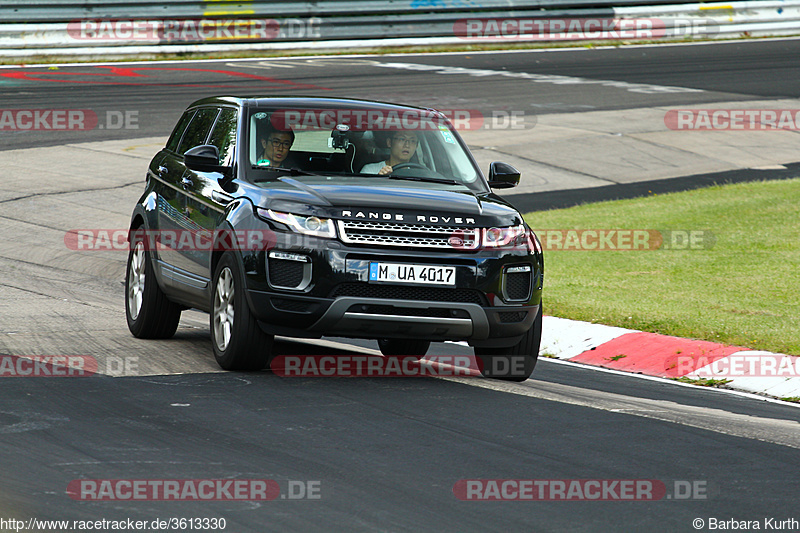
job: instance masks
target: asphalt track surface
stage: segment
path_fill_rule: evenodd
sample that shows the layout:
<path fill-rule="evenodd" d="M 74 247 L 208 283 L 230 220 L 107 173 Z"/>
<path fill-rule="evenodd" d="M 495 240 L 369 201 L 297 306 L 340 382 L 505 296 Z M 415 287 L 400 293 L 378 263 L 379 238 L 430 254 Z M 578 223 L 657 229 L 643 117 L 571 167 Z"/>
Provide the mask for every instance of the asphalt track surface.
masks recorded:
<path fill-rule="evenodd" d="M 52 267 L 47 257 L 25 263 L 4 259 L 0 289 L 41 295 L 63 321 L 32 320 L 29 330 L 0 332 L 0 354 L 24 355 L 9 335 L 27 338 L 31 355 L 113 353 L 169 368 L 174 359 L 195 367 L 197 371 L 125 377 L 96 376 L 77 379 L 2 379 L 0 389 L 0 518 L 90 520 L 225 517 L 229 531 L 694 531 L 693 519 L 746 520 L 797 518 L 800 410 L 792 406 L 657 381 L 648 381 L 542 360 L 531 379 L 520 385 L 485 380 L 281 378 L 269 372 L 223 373 L 214 370 L 207 324 L 201 315 L 188 312 L 177 335 L 170 341 L 143 342 L 131 338 L 125 325 L 121 284 L 101 277 L 91 259 L 68 271 Z M 464 54 L 328 60 L 213 62 L 104 67 L 86 66 L 0 70 L 2 108 L 65 108 L 137 112 L 139 129 L 81 131 L 80 141 L 166 136 L 183 108 L 194 99 L 213 93 L 254 94 L 302 93 L 361 97 L 455 108 L 525 110 L 540 113 L 797 97 L 800 90 L 799 41 L 783 40 L 729 44 L 513 54 Z M 65 492 L 70 482 L 82 479 L 272 479 L 287 497 L 290 482 L 318 482 L 319 498 L 260 502 L 73 501 Z M 656 501 L 460 501 L 452 490 L 458 481 L 471 479 L 588 480 L 659 480 L 670 495 Z M 374 62 L 448 66 L 544 74 L 699 89 L 704 91 L 639 93 L 604 84 L 523 84 L 504 75 L 445 75 L 393 66 L 376 66 Z M 280 340 L 276 349 L 283 354 L 371 353 L 375 344 L 336 339 L 333 344 Z M 55 146 L 75 141 L 77 132 L 3 132 L 1 149 Z M 0 216 L 31 220 L 14 202 L 0 207 Z M 694 483 L 703 489 L 686 500 L 674 487 Z M 438 344 L 434 353 L 464 353 L 459 345 Z M 0 257 L 14 237 L 6 235 L 0 243 Z M 81 205 L 65 215 L 81 219 Z M 5 305 L 2 312 L 27 313 Z M 61 309 L 58 297 L 73 300 Z"/>
<path fill-rule="evenodd" d="M 219 61 L 47 67 L 28 69 L 0 68 L 0 91 L 3 108 L 91 109 L 103 118 L 108 111 L 137 113 L 137 129 L 98 129 L 78 134 L 83 141 L 168 135 L 184 108 L 195 99 L 214 94 L 257 95 L 301 94 L 363 98 L 448 109 L 476 109 L 486 114 L 496 110 L 523 111 L 527 116 L 551 113 L 610 110 L 652 106 L 684 105 L 694 106 L 712 102 L 800 97 L 800 71 L 797 60 L 799 45 L 795 39 L 686 46 L 641 47 L 498 54 L 453 54 L 441 56 L 394 55 L 384 57 L 292 59 L 284 61 Z M 502 72 L 551 75 L 701 90 L 697 92 L 634 92 L 603 84 L 531 83 L 523 79 L 509 77 Z M 65 132 L 30 131 L 4 136 L 0 150 L 61 144 L 69 140 Z M 377 64 L 443 65 L 498 73 L 463 76 L 394 67 L 376 67 Z"/>

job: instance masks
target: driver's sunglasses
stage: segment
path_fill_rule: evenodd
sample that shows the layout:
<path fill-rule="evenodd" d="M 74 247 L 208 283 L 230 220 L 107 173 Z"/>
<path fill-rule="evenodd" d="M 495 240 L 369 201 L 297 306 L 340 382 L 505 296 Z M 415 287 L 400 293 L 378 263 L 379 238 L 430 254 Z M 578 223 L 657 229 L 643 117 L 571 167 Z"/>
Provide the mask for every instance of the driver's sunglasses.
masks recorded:
<path fill-rule="evenodd" d="M 393 137 L 393 141 L 404 144 L 407 143 L 410 145 L 414 145 L 418 144 L 418 140 L 417 138 L 409 137 Z"/>
<path fill-rule="evenodd" d="M 277 139 L 270 139 L 271 144 L 275 149 L 282 147 L 287 150 L 291 147 L 292 143 L 291 141 L 281 141 Z"/>

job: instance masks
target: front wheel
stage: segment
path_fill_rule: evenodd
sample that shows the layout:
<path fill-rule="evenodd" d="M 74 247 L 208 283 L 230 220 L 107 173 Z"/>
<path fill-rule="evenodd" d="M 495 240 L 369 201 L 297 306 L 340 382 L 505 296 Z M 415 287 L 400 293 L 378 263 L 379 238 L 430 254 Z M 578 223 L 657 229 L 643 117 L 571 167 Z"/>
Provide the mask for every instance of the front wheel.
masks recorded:
<path fill-rule="evenodd" d="M 251 312 L 246 300 L 244 279 L 234 255 L 226 252 L 220 260 L 216 268 L 213 282 L 210 321 L 211 335 L 215 358 L 220 367 L 226 370 L 261 370 L 269 364 L 274 337 L 263 332 Z"/>
<path fill-rule="evenodd" d="M 485 377 L 503 380 L 521 382 L 529 378 L 535 367 L 538 357 L 541 342 L 542 326 L 542 311 L 541 304 L 537 316 L 532 326 L 515 346 L 504 348 L 483 348 L 475 347 L 475 355 L 479 358 L 481 365 L 481 372 Z"/>
<path fill-rule="evenodd" d="M 136 240 L 130 252 L 127 265 L 125 289 L 125 302 L 127 323 L 130 331 L 136 338 L 155 339 L 164 339 L 172 337 L 176 331 L 180 320 L 181 308 L 169 300 L 159 286 L 154 271 L 149 252 L 145 249 L 145 243 L 141 240 Z"/>

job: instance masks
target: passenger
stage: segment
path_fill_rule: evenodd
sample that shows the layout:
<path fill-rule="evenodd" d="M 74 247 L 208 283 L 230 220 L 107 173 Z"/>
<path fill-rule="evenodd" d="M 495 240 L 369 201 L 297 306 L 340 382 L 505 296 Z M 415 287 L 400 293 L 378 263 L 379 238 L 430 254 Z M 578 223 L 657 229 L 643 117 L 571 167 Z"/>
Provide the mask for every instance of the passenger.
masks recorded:
<path fill-rule="evenodd" d="M 288 130 L 270 130 L 266 137 L 261 139 L 262 150 L 257 162 L 258 166 L 265 166 L 278 167 L 282 166 L 289 154 L 289 151 L 295 139 L 295 133 L 290 129 Z"/>
<path fill-rule="evenodd" d="M 393 173 L 393 167 L 400 164 L 409 162 L 415 153 L 419 142 L 417 133 L 408 131 L 399 131 L 394 133 L 392 137 L 387 140 L 387 145 L 390 149 L 390 154 L 389 159 L 385 161 L 367 164 L 361 169 L 361 173 L 369 174 L 387 175 Z"/>

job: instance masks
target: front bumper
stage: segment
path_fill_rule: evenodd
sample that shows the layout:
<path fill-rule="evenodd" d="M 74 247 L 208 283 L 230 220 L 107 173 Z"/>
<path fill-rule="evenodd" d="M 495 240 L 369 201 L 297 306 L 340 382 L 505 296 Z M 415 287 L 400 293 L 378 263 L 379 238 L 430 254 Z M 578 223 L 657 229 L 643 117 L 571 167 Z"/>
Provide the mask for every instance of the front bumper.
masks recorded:
<path fill-rule="evenodd" d="M 443 253 L 438 251 L 396 250 L 345 246 L 336 240 L 309 247 L 279 247 L 251 258 L 246 269 L 249 300 L 253 314 L 267 333 L 286 336 L 303 337 L 337 336 L 363 338 L 410 338 L 440 341 L 448 340 L 465 341 L 477 346 L 509 346 L 515 344 L 533 325 L 541 300 L 542 270 L 541 257 L 524 249 L 480 251 L 471 253 Z M 369 281 L 369 267 L 372 262 L 442 265 L 455 267 L 455 285 L 448 287 L 420 284 L 378 283 Z M 530 265 L 530 288 L 522 298 L 510 299 L 506 273 L 521 265 Z M 282 258 L 295 275 L 277 275 L 276 261 Z M 293 290 L 287 286 L 297 283 Z"/>
<path fill-rule="evenodd" d="M 493 347 L 505 347 L 515 345 L 532 326 L 541 305 L 485 307 L 473 303 L 417 300 L 386 299 L 340 296 L 334 299 L 320 299 L 304 296 L 294 296 L 249 290 L 248 295 L 255 309 L 260 325 L 265 332 L 277 335 L 307 338 L 330 336 L 377 339 L 382 338 L 409 338 L 437 341 L 468 341 L 472 346 Z"/>

